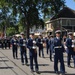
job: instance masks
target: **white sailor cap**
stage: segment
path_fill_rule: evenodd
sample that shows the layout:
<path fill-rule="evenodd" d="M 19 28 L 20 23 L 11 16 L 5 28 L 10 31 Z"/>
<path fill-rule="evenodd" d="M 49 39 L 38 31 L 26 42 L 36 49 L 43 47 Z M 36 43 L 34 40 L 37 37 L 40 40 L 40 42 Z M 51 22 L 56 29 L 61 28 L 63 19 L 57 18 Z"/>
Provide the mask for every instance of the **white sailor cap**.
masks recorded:
<path fill-rule="evenodd" d="M 57 30 L 56 29 L 55 34 L 57 33 L 61 33 L 61 30 Z"/>
<path fill-rule="evenodd" d="M 22 35 L 24 35 L 24 32 L 19 33 Z"/>
<path fill-rule="evenodd" d="M 73 35 L 73 33 L 71 32 L 69 32 L 68 35 Z"/>
<path fill-rule="evenodd" d="M 34 35 L 34 32 L 31 32 L 30 35 Z"/>

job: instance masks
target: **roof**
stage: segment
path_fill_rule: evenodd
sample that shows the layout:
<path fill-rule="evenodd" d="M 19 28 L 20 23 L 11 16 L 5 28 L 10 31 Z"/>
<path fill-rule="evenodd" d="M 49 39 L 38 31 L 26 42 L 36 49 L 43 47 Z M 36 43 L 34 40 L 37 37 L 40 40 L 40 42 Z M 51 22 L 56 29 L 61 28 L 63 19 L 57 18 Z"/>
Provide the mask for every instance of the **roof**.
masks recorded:
<path fill-rule="evenodd" d="M 50 20 L 54 20 L 58 18 L 75 18 L 75 10 L 72 9 L 68 7 L 65 7 L 61 10 L 60 10 L 58 14 L 53 16 Z"/>

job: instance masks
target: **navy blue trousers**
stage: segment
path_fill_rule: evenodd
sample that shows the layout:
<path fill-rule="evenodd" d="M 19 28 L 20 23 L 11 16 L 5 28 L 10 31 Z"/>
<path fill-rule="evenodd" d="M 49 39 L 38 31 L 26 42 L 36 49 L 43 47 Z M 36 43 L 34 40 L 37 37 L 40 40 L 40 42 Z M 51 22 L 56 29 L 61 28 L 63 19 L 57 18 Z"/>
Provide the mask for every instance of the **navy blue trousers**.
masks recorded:
<path fill-rule="evenodd" d="M 59 56 L 55 55 L 54 58 L 54 70 L 57 71 L 58 71 L 58 60 L 60 63 L 60 70 L 63 72 L 65 72 L 65 68 L 64 63 L 63 54 Z"/>
<path fill-rule="evenodd" d="M 33 61 L 34 59 L 35 66 L 35 70 L 38 70 L 38 66 L 37 57 L 37 53 L 30 56 L 30 67 L 32 71 L 33 69 Z"/>
<path fill-rule="evenodd" d="M 27 54 L 26 48 L 22 47 L 21 50 L 21 61 L 23 64 L 25 59 L 25 63 L 28 63 Z"/>

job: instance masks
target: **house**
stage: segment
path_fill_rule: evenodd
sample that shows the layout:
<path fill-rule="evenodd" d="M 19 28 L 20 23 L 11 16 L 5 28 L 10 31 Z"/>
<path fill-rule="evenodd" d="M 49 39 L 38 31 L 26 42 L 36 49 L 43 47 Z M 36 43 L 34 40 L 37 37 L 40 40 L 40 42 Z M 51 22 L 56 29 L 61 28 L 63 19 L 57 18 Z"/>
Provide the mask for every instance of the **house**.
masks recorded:
<path fill-rule="evenodd" d="M 41 34 L 44 36 L 46 36 L 46 26 L 43 28 L 39 26 L 37 29 L 36 26 L 34 26 L 30 28 L 30 33 L 33 32 L 34 32 L 36 36 L 40 35 Z"/>
<path fill-rule="evenodd" d="M 47 35 L 51 35 L 53 31 L 53 27 L 51 23 L 50 24 L 50 20 L 44 23 L 46 23 L 46 31 Z"/>
<path fill-rule="evenodd" d="M 50 25 L 48 26 L 52 27 L 53 31 L 60 29 L 64 32 L 67 31 L 71 31 L 75 32 L 75 10 L 73 10 L 68 7 L 63 7 L 62 11 L 61 9 L 60 12 L 56 15 L 55 15 L 51 18 L 49 22 L 46 23 L 46 26 Z M 50 28 L 46 27 L 49 28 L 46 30 L 50 31 L 48 29 Z M 51 32 L 51 29 L 50 30 Z"/>

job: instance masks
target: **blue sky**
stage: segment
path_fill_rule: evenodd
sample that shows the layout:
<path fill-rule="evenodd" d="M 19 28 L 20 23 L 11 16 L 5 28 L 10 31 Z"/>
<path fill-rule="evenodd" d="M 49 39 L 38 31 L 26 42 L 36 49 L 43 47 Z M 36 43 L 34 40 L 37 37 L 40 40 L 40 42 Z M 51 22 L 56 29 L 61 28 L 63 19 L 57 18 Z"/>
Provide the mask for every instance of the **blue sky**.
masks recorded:
<path fill-rule="evenodd" d="M 66 5 L 72 9 L 75 10 L 75 4 L 74 0 L 64 0 L 66 1 Z"/>

